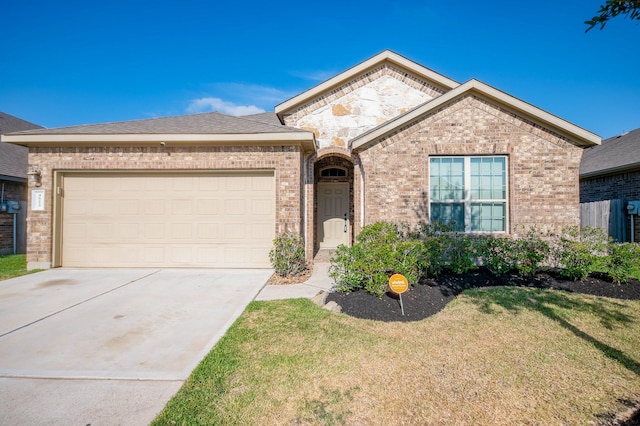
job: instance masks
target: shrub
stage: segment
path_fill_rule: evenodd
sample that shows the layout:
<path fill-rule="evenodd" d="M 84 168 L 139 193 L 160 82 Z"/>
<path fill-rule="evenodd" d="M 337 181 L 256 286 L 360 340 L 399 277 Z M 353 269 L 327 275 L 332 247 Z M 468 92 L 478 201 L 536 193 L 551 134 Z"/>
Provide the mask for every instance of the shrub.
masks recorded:
<path fill-rule="evenodd" d="M 640 245 L 632 243 L 610 243 L 608 246 L 608 255 L 606 261 L 609 275 L 618 283 L 626 283 L 634 270 L 640 266 Z"/>
<path fill-rule="evenodd" d="M 560 238 L 555 247 L 555 256 L 560 267 L 560 275 L 574 280 L 581 279 L 585 277 L 594 270 L 594 266 L 599 258 L 606 254 L 606 250 L 608 238 L 601 229 L 586 227 L 581 230 L 577 227 L 571 227 L 564 230 L 564 234 Z"/>
<path fill-rule="evenodd" d="M 515 248 L 515 240 L 507 238 L 500 238 L 488 237 L 483 239 L 478 243 L 480 259 L 482 259 L 482 263 L 489 271 L 495 275 L 503 275 L 516 268 L 518 257 Z"/>
<path fill-rule="evenodd" d="M 417 283 L 427 266 L 427 262 L 422 243 L 415 240 L 407 241 L 404 235 L 395 224 L 380 222 L 364 227 L 357 238 L 357 242 L 351 247 L 339 246 L 331 260 L 329 275 L 335 282 L 335 288 L 340 291 L 349 292 L 359 289 L 363 289 L 380 297 L 386 292 L 389 277 L 395 273 L 403 274 L 411 284 Z"/>
<path fill-rule="evenodd" d="M 454 234 L 446 234 L 439 237 L 442 241 L 443 251 L 441 260 L 445 269 L 447 269 L 455 273 L 464 273 L 478 268 L 473 259 L 477 257 L 477 248 L 478 240 L 473 240 L 469 237 L 462 234 L 456 233 Z"/>
<path fill-rule="evenodd" d="M 274 239 L 273 242 L 274 246 L 269 253 L 269 258 L 272 266 L 277 274 L 281 276 L 298 275 L 307 269 L 307 265 L 305 257 L 304 239 L 298 234 L 293 232 L 289 232 Z"/>
<path fill-rule="evenodd" d="M 425 266 L 425 274 L 428 276 L 438 276 L 445 268 L 447 263 L 445 257 L 445 253 L 446 249 L 445 240 L 442 236 L 432 236 L 427 238 L 422 242 L 423 246 L 423 254 L 428 261 Z"/>
<path fill-rule="evenodd" d="M 539 269 L 541 265 L 549 257 L 550 244 L 543 239 L 537 230 L 533 229 L 528 232 L 527 237 L 514 240 L 513 247 L 516 258 L 515 267 L 518 271 L 519 275 L 524 276 L 534 276 Z"/>

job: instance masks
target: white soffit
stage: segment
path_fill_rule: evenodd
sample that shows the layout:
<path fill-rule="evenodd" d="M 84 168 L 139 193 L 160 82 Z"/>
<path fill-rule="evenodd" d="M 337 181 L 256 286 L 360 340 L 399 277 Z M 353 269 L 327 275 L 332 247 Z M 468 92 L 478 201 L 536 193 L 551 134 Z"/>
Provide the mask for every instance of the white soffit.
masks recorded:
<path fill-rule="evenodd" d="M 90 145 L 98 143 L 106 145 L 158 144 L 162 142 L 177 145 L 185 145 L 190 144 L 201 145 L 212 144 L 221 145 L 228 143 L 235 145 L 245 143 L 263 145 L 278 145 L 283 144 L 287 145 L 300 144 L 305 151 L 315 151 L 314 135 L 310 132 L 285 132 L 279 133 L 221 134 L 31 134 L 1 135 L 1 141 L 24 146 L 52 146 L 75 145 Z"/>

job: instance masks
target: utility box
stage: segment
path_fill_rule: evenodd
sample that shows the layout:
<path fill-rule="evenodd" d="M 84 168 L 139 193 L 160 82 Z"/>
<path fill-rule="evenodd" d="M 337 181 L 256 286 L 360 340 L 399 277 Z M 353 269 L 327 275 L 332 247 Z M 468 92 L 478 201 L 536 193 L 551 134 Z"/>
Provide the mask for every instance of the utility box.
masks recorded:
<path fill-rule="evenodd" d="M 8 206 L 7 213 L 12 214 L 17 214 L 19 211 L 21 207 L 20 208 L 20 203 L 17 201 L 9 201 L 7 202 Z"/>
<path fill-rule="evenodd" d="M 639 215 L 640 213 L 640 200 L 637 200 L 633 201 L 629 201 L 627 207 L 627 213 L 630 215 Z"/>

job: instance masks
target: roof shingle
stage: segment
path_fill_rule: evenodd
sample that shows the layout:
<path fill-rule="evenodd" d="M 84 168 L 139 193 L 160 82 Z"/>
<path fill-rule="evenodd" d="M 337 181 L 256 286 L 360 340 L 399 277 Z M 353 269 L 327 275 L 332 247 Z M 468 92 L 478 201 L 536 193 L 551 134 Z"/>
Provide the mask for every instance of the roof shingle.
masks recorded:
<path fill-rule="evenodd" d="M 231 116 L 215 112 L 119 122 L 85 125 L 47 129 L 31 130 L 13 133 L 17 135 L 33 135 L 96 134 L 248 134 L 267 133 L 302 132 L 302 130 L 282 125 L 274 113 L 265 113 L 239 117 Z"/>
<path fill-rule="evenodd" d="M 26 179 L 27 175 L 28 153 L 28 149 L 24 147 L 6 143 L 0 141 L 0 177 L 11 178 Z M 0 111 L 0 134 L 4 134 L 12 132 L 21 131 L 32 129 L 41 129 L 42 127 Z"/>
<path fill-rule="evenodd" d="M 589 148 L 584 151 L 580 168 L 580 176 L 585 177 L 611 173 L 637 167 L 640 168 L 640 128 L 632 131 L 604 140 L 601 145 Z"/>

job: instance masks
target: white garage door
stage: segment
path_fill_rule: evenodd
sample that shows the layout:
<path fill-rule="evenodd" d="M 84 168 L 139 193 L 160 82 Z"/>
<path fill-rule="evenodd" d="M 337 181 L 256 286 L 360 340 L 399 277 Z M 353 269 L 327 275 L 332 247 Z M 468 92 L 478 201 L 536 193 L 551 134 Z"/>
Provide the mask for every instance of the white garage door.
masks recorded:
<path fill-rule="evenodd" d="M 62 267 L 252 267 L 257 268 L 270 267 L 268 257 L 275 231 L 275 189 L 273 172 L 165 173 L 66 173 L 63 178 L 62 219 Z"/>

